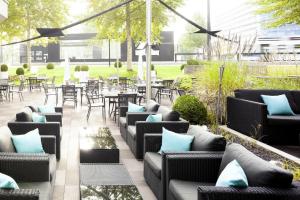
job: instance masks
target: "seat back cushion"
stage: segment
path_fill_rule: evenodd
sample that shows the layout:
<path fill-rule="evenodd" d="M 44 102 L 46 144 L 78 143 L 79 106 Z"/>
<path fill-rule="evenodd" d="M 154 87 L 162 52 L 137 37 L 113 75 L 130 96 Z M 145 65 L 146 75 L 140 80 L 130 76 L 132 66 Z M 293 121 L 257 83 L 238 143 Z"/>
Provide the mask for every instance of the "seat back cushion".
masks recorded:
<path fill-rule="evenodd" d="M 162 121 L 179 121 L 180 115 L 177 111 L 174 111 L 170 109 L 169 108 L 164 106 L 160 106 L 158 109 L 157 113 L 163 114 L 162 115 Z"/>
<path fill-rule="evenodd" d="M 38 112 L 38 107 L 32 106 L 28 106 L 32 111 L 33 112 Z"/>
<path fill-rule="evenodd" d="M 194 137 L 194 138 L 191 148 L 192 151 L 224 151 L 226 146 L 226 141 L 224 137 L 219 135 L 214 134 L 202 128 L 201 126 L 191 125 L 188 130 L 187 134 L 195 136 Z"/>
<path fill-rule="evenodd" d="M 296 108 L 291 107 L 296 114 L 300 114 L 300 90 L 293 90 L 295 91 L 291 91 L 291 93 L 292 95 L 296 106 L 294 106 Z M 292 106 L 294 105 L 290 105 Z"/>
<path fill-rule="evenodd" d="M 22 109 L 22 111 L 16 114 L 16 121 L 21 122 L 31 122 L 33 121 L 32 116 L 32 110 L 28 107 L 26 107 Z"/>
<path fill-rule="evenodd" d="M 232 143 L 232 144 L 227 145 L 226 149 L 223 156 L 219 172 L 220 174 L 224 169 L 231 161 L 236 160 L 240 165 L 244 171 L 246 175 L 248 180 L 249 186 L 256 187 L 265 187 L 263 186 L 272 187 L 277 187 L 286 188 L 290 187 L 293 179 L 293 175 L 287 171 L 268 162 L 260 158 L 249 151 L 246 148 L 239 144 Z"/>
<path fill-rule="evenodd" d="M 157 112 L 158 108 L 159 110 L 160 105 L 156 102 L 152 100 L 150 100 L 148 104 L 146 106 L 146 111 L 149 112 Z"/>
<path fill-rule="evenodd" d="M 0 152 L 16 152 L 12 141 L 11 138 L 12 134 L 10 130 L 7 126 L 2 126 L 4 127 L 0 127 Z"/>
<path fill-rule="evenodd" d="M 300 103 L 298 106 L 295 102 L 294 98 L 292 94 L 292 91 L 286 90 L 260 90 L 242 89 L 238 89 L 240 90 L 235 90 L 235 97 L 248 100 L 257 102 L 264 103 L 262 98 L 261 95 L 272 95 L 272 96 L 276 95 L 280 95 L 285 94 L 289 102 L 289 104 L 292 109 L 295 113 L 299 113 L 296 111 L 300 111 Z"/>

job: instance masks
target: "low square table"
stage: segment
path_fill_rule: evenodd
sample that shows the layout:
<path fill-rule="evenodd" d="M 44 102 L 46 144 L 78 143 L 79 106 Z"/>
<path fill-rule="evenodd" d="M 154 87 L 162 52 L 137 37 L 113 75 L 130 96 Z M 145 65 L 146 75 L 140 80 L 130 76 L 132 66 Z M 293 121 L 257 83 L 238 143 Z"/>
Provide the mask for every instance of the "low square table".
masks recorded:
<path fill-rule="evenodd" d="M 80 165 L 80 194 L 81 200 L 102 200 L 106 199 L 115 200 L 142 200 L 142 197 L 139 192 L 137 188 L 133 183 L 125 167 L 121 164 L 89 164 L 85 163 Z"/>
<path fill-rule="evenodd" d="M 119 150 L 117 147 L 115 140 L 111 134 L 111 131 L 106 127 L 100 127 L 96 128 L 82 128 L 80 132 L 80 136 L 79 140 L 80 146 L 80 163 L 119 163 Z"/>

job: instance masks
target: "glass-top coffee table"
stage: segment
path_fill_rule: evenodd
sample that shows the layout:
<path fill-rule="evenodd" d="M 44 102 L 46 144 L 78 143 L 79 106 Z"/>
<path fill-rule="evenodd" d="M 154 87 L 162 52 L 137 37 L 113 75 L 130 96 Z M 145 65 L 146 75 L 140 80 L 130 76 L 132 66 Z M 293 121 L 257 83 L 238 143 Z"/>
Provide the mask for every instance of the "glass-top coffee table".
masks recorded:
<path fill-rule="evenodd" d="M 106 127 L 96 127 L 98 128 L 93 127 L 93 128 L 89 127 L 87 128 L 85 127 L 80 130 L 80 136 L 79 140 L 80 146 L 80 163 L 119 163 L 119 150 L 117 147 L 115 140 L 111 134 L 111 131 Z"/>
<path fill-rule="evenodd" d="M 133 183 L 125 167 L 121 164 L 90 164 L 86 163 L 80 165 L 80 192 L 81 200 L 104 200 L 108 199 L 113 200 L 142 200 L 142 197 L 139 192 L 137 188 Z"/>

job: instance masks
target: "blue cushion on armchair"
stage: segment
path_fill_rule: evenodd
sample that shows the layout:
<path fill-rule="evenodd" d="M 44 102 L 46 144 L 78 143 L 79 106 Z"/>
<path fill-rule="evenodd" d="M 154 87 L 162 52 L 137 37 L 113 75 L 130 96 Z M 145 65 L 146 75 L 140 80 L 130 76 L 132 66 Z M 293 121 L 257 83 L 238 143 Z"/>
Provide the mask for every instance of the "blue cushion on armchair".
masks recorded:
<path fill-rule="evenodd" d="M 274 96 L 262 95 L 261 96 L 264 102 L 267 106 L 267 109 L 269 113 L 269 115 L 295 115 L 290 106 L 287 98 L 286 95 L 283 94 L 283 95 Z"/>

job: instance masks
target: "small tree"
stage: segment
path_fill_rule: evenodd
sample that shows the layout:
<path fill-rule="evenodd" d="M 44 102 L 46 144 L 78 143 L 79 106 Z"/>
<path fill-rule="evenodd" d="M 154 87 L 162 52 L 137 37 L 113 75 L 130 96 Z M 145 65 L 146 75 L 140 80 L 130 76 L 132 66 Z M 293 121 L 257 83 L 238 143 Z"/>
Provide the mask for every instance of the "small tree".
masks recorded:
<path fill-rule="evenodd" d="M 115 69 L 116 68 L 122 68 L 122 62 L 120 61 L 116 62 L 114 64 Z"/>
<path fill-rule="evenodd" d="M 187 61 L 187 65 L 198 65 L 201 63 L 197 60 L 191 59 Z"/>
<path fill-rule="evenodd" d="M 81 68 L 80 66 L 76 66 L 74 71 L 76 72 L 80 72 Z"/>
<path fill-rule="evenodd" d="M 23 68 L 26 69 L 28 69 L 28 64 L 24 63 L 26 64 L 23 64 Z"/>
<path fill-rule="evenodd" d="M 50 63 L 48 63 L 46 67 L 48 70 L 53 70 L 54 68 L 54 64 Z"/>
<path fill-rule="evenodd" d="M 6 64 L 2 64 L 1 67 L 1 72 L 7 72 L 8 70 L 8 66 Z"/>
<path fill-rule="evenodd" d="M 19 67 L 18 69 L 17 67 L 16 74 L 20 76 L 20 75 L 24 75 L 24 69 L 21 67 Z"/>
<path fill-rule="evenodd" d="M 80 71 L 86 72 L 89 71 L 89 66 L 85 65 L 83 66 L 81 66 Z"/>
<path fill-rule="evenodd" d="M 207 121 L 207 111 L 204 105 L 197 97 L 189 95 L 183 95 L 177 99 L 173 107 L 173 110 L 178 112 L 182 118 L 183 118 L 188 121 L 192 124 L 205 124 Z"/>

